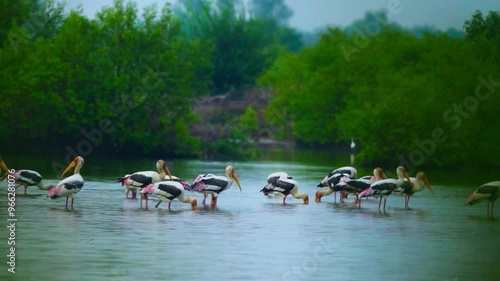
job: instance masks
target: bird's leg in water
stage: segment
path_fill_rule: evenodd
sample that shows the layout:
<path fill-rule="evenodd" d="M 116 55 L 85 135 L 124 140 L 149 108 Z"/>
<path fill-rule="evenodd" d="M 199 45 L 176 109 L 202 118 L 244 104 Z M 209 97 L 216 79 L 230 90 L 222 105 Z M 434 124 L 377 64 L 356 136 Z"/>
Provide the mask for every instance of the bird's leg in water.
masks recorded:
<path fill-rule="evenodd" d="M 24 195 L 27 195 L 27 185 L 24 185 Z"/>
<path fill-rule="evenodd" d="M 132 190 L 132 199 L 136 199 L 136 195 L 138 193 L 134 190 Z"/>
<path fill-rule="evenodd" d="M 171 210 L 171 202 L 169 202 L 168 205 L 168 209 Z"/>
<path fill-rule="evenodd" d="M 283 196 L 283 202 L 282 200 L 283 205 L 286 205 L 285 200 L 286 200 L 286 196 Z"/>
<path fill-rule="evenodd" d="M 65 206 L 67 210 L 68 208 L 68 197 L 66 197 L 66 203 Z"/>
<path fill-rule="evenodd" d="M 73 204 L 74 198 L 72 198 L 71 201 L 71 209 L 73 209 Z"/>
<path fill-rule="evenodd" d="M 213 196 L 215 195 L 213 193 L 211 196 L 211 207 L 215 207 L 217 203 L 217 196 Z"/>
<path fill-rule="evenodd" d="M 204 193 L 203 196 L 204 197 L 202 203 L 204 206 L 206 203 L 206 199 L 208 196 L 208 194 L 206 193 Z"/>
<path fill-rule="evenodd" d="M 336 203 L 336 193 L 338 193 L 334 191 L 333 194 L 334 192 L 334 203 Z"/>
<path fill-rule="evenodd" d="M 156 204 L 155 208 L 159 208 L 158 207 L 162 201 L 160 201 Z"/>
<path fill-rule="evenodd" d="M 382 197 L 380 197 L 378 209 L 380 211 L 381 204 L 382 200 Z"/>
<path fill-rule="evenodd" d="M 386 210 L 386 205 L 387 197 L 384 197 L 384 209 L 383 207 L 385 213 Z"/>

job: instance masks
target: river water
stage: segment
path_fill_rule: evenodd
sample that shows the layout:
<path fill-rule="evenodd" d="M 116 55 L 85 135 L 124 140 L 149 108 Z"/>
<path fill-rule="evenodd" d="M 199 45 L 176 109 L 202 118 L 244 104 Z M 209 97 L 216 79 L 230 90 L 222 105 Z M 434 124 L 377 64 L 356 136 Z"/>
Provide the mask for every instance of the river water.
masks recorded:
<path fill-rule="evenodd" d="M 499 254 L 500 221 L 486 218 L 486 203 L 464 208 L 464 200 L 479 184 L 498 179 L 488 175 L 442 173 L 425 171 L 436 193 L 425 190 L 412 197 L 409 210 L 404 210 L 404 198 L 397 196 L 389 196 L 386 213 L 379 213 L 377 199 L 363 200 L 361 209 L 352 208 L 352 198 L 348 198 L 345 204 L 333 203 L 333 195 L 324 197 L 321 203 L 313 202 L 316 185 L 333 167 L 350 164 L 339 158 L 327 165 L 325 155 L 303 156 L 286 153 L 277 160 L 262 159 L 254 162 L 210 162 L 183 160 L 167 162 L 172 174 L 191 181 L 200 173 L 224 174 L 225 165 L 233 164 L 242 184 L 242 192 L 234 185 L 220 195 L 217 210 L 201 206 L 201 194 L 188 194 L 198 198 L 199 208 L 192 212 L 190 205 L 174 201 L 169 212 L 164 202 L 157 210 L 151 201 L 148 210 L 141 210 L 137 199 L 124 199 L 124 189 L 114 179 L 137 170 L 152 170 L 157 159 L 146 159 L 134 161 L 98 161 L 87 157 L 81 173 L 87 182 L 75 200 L 74 211 L 65 210 L 63 198 L 52 200 L 46 198 L 46 192 L 30 187 L 26 197 L 19 188 L 16 199 L 15 274 L 7 272 L 6 257 L 10 232 L 4 225 L 1 245 L 2 269 L 0 280 L 128 281 L 137 280 L 335 280 L 424 280 L 446 281 L 500 280 Z M 281 205 L 281 199 L 264 197 L 259 191 L 264 185 L 268 174 L 275 171 L 286 171 L 300 183 L 300 191 L 309 193 L 310 203 L 305 205 L 299 200 L 289 197 L 286 205 Z M 0 218 L 7 227 L 7 182 L 0 183 L 1 205 Z M 50 167 L 38 167 L 35 160 L 29 168 L 44 171 L 46 184 L 59 182 Z M 360 175 L 369 174 L 371 169 L 357 169 Z M 394 176 L 396 172 L 386 169 L 388 176 Z"/>

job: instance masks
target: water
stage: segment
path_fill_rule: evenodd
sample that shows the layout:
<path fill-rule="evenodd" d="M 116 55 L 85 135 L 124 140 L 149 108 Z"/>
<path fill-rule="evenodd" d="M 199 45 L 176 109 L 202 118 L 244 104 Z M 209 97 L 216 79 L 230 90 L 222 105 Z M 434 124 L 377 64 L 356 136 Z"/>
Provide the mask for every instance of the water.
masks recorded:
<path fill-rule="evenodd" d="M 351 196 L 345 204 L 333 203 L 333 195 L 324 197 L 321 203 L 313 202 L 317 183 L 335 166 L 326 164 L 320 158 L 287 155 L 286 161 L 271 160 L 269 156 L 260 162 L 233 162 L 242 185 L 243 193 L 234 185 L 220 195 L 216 211 L 201 205 L 202 195 L 196 194 L 200 208 L 195 211 L 190 210 L 190 205 L 174 201 L 170 212 L 162 202 L 159 209 L 154 209 L 155 201 L 149 203 L 149 210 L 140 210 L 138 200 L 125 199 L 122 187 L 114 181 L 116 177 L 138 170 L 151 170 L 156 160 L 120 161 L 101 162 L 88 156 L 81 172 L 86 182 L 83 190 L 77 195 L 73 212 L 65 210 L 64 199 L 48 200 L 45 192 L 30 187 L 27 196 L 18 195 L 16 202 L 17 217 L 16 232 L 16 274 L 8 273 L 5 258 L 8 253 L 5 227 L 1 244 L 2 268 L 0 280 L 93 280 L 129 281 L 134 280 L 408 280 L 464 281 L 479 280 L 500 280 L 499 247 L 500 222 L 495 219 L 486 219 L 486 204 L 469 207 L 462 206 L 467 195 L 482 183 L 496 179 L 487 174 L 478 179 L 477 175 L 455 174 L 460 179 L 450 180 L 450 174 L 425 171 L 436 193 L 425 190 L 415 195 L 410 201 L 411 211 L 403 210 L 404 198 L 396 196 L 388 197 L 387 213 L 379 213 L 377 199 L 363 200 L 362 209 L 353 209 Z M 287 171 L 300 183 L 300 191 L 308 193 L 311 201 L 308 206 L 290 196 L 285 207 L 279 198 L 268 198 L 257 192 L 264 186 L 267 175 L 275 171 Z M 223 174 L 227 162 L 184 161 L 167 161 L 172 174 L 190 180 L 200 173 Z M 29 167 L 47 173 L 45 184 L 58 182 L 50 167 Z M 1 200 L 1 219 L 6 226 L 6 200 Z M 6 198 L 6 182 L 0 184 L 0 196 Z M 369 174 L 369 169 L 358 169 L 361 175 Z M 387 171 L 388 176 L 394 176 L 394 171 Z"/>

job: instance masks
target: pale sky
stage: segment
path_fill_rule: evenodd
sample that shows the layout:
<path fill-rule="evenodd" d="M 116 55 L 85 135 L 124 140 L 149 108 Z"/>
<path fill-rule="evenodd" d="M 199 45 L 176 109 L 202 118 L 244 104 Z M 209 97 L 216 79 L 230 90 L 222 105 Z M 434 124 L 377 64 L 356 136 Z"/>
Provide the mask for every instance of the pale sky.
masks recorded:
<path fill-rule="evenodd" d="M 388 9 L 391 2 L 400 2 L 398 9 L 391 9 L 391 11 L 399 11 L 392 14 L 392 19 L 403 26 L 426 25 L 432 25 L 439 29 L 446 29 L 453 26 L 461 31 L 464 21 L 470 19 L 475 10 L 480 10 L 485 14 L 491 10 L 500 10 L 500 0 L 285 0 L 288 6 L 294 11 L 294 15 L 289 22 L 291 26 L 304 31 L 312 31 L 316 28 L 325 26 L 326 24 L 345 26 L 362 17 L 366 11 L 373 10 Z M 81 4 L 84 10 L 84 14 L 89 17 L 93 17 L 103 6 L 111 6 L 114 0 L 65 0 L 69 9 L 75 8 Z M 175 3 L 175 0 L 135 0 L 139 7 L 146 6 L 156 2 L 160 8 L 167 2 Z"/>

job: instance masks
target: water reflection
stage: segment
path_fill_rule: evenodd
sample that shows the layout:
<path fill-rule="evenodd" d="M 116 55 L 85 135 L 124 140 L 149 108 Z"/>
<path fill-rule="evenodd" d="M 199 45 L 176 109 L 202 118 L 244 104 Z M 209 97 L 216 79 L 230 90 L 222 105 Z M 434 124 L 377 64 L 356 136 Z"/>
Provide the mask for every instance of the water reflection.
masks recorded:
<path fill-rule="evenodd" d="M 374 199 L 363 200 L 361 209 L 352 207 L 353 198 L 349 197 L 344 204 L 333 202 L 333 196 L 326 196 L 321 203 L 311 202 L 305 206 L 300 199 L 287 198 L 287 205 L 281 205 L 282 198 L 269 198 L 259 193 L 268 174 L 274 171 L 287 171 L 300 183 L 300 191 L 313 195 L 320 179 L 334 167 L 307 163 L 271 162 L 237 163 L 237 171 L 243 187 L 243 193 L 234 187 L 222 193 L 216 209 L 199 204 L 198 210 L 191 210 L 189 205 L 174 201 L 169 211 L 165 203 L 154 209 L 156 201 L 151 200 L 148 210 L 140 209 L 139 199 L 125 199 L 123 188 L 112 180 L 118 176 L 153 165 L 150 160 L 118 165 L 105 164 L 98 169 L 99 174 L 82 171 L 86 184 L 75 200 L 75 209 L 66 211 L 64 198 L 53 200 L 47 199 L 44 191 L 29 188 L 27 197 L 18 196 L 17 201 L 19 222 L 17 251 L 19 262 L 15 280 L 58 280 L 251 280 L 454 280 L 496 280 L 499 276 L 497 247 L 500 224 L 496 219 L 486 219 L 486 205 L 464 207 L 463 202 L 472 188 L 464 185 L 435 184 L 436 195 L 423 191 L 413 196 L 410 202 L 411 210 L 405 210 L 403 197 L 389 196 L 386 214 L 377 210 L 379 201 Z M 226 162 L 172 161 L 172 173 L 190 180 L 202 171 L 222 174 Z M 446 182 L 446 178 L 435 176 L 432 181 Z M 369 169 L 359 169 L 360 174 L 370 174 Z M 6 196 L 6 188 L 0 188 L 0 196 Z M 201 203 L 202 194 L 188 194 L 197 197 Z"/>

